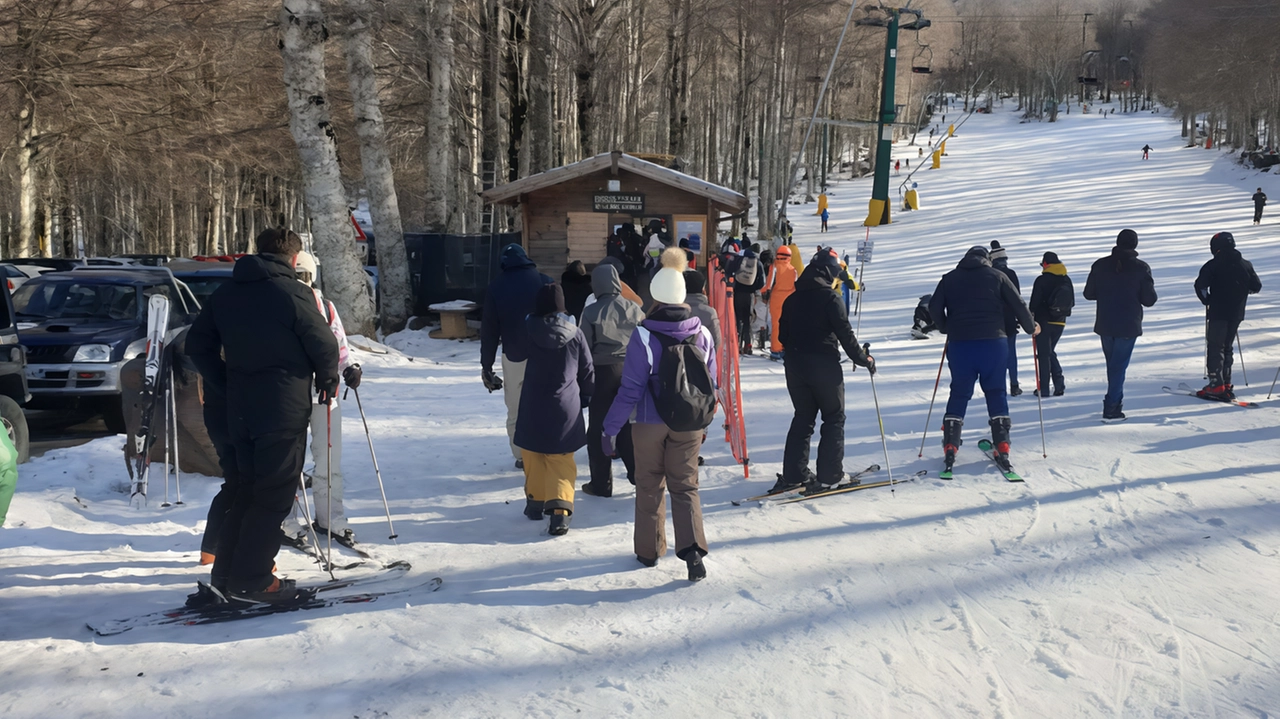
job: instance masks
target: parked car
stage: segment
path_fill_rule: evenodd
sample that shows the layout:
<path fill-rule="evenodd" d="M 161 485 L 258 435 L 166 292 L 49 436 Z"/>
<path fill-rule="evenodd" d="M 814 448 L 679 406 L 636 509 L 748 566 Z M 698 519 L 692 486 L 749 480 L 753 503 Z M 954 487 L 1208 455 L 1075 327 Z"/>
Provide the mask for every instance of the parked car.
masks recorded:
<path fill-rule="evenodd" d="M 13 301 L 21 342 L 27 356 L 26 379 L 32 396 L 29 406 L 36 409 L 88 408 L 101 412 L 110 432 L 125 432 L 124 408 L 121 403 L 120 369 L 127 360 L 145 352 L 148 298 L 157 292 L 168 296 L 172 304 L 167 336 L 171 339 L 192 323 L 199 309 L 193 295 L 167 268 L 133 267 L 87 267 L 65 272 L 52 272 L 31 280 L 14 294 Z"/>
<path fill-rule="evenodd" d="M 81 259 L 65 258 L 12 258 L 4 261 L 24 269 L 30 267 L 42 274 L 51 271 L 66 271 L 86 266 L 85 261 Z"/>
<path fill-rule="evenodd" d="M 11 296 L 7 288 L 0 291 L 4 298 L 0 310 L 0 422 L 18 452 L 18 463 L 26 462 L 29 457 L 29 429 L 22 407 L 30 398 L 25 372 L 26 361 L 24 349 L 19 343 L 18 328 Z"/>
<path fill-rule="evenodd" d="M 190 259 L 174 259 L 165 265 L 171 270 L 174 276 L 188 287 L 202 307 L 213 292 L 224 283 L 231 281 L 235 262 L 212 259 L 198 260 Z"/>
<path fill-rule="evenodd" d="M 31 266 L 21 267 L 8 263 L 0 263 L 0 274 L 4 279 L 7 289 L 11 291 L 15 290 L 31 278 L 43 274 L 36 268 Z"/>
<path fill-rule="evenodd" d="M 174 258 L 168 255 L 162 254 L 123 254 L 113 256 L 113 259 L 124 259 L 131 260 L 137 264 L 156 267 L 163 267 Z"/>

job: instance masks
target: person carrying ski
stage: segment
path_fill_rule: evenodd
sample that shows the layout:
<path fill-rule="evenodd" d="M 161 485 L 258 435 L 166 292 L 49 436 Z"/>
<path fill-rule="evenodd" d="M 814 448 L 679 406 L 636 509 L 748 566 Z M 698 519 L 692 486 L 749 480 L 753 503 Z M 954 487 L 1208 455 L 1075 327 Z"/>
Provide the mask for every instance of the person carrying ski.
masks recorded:
<path fill-rule="evenodd" d="M 780 310 L 779 335 L 787 350 L 785 369 L 786 385 L 794 410 L 784 449 L 783 470 L 770 494 L 806 484 L 813 493 L 847 479 L 843 466 L 845 423 L 844 379 L 839 354 L 841 347 L 855 365 L 866 367 L 872 375 L 876 370 L 875 362 L 857 342 L 841 299 L 830 287 L 840 270 L 836 253 L 830 250 L 815 255 Z M 815 474 L 809 470 L 810 444 L 819 413 L 822 421 Z"/>
<path fill-rule="evenodd" d="M 1018 381 L 1018 373 L 1016 347 L 1016 341 L 1018 333 L 1017 321 L 1014 308 L 1010 306 L 1005 306 L 1005 334 L 1008 347 L 1007 361 L 1008 365 L 1009 389 L 1008 395 L 1017 396 L 1022 394 Z M 1008 266 L 1007 253 L 998 241 L 992 240 L 989 255 L 992 266 L 1008 277 L 1020 296 L 1020 283 L 1016 272 Z"/>
<path fill-rule="evenodd" d="M 741 354 L 752 355 L 751 333 L 752 317 L 752 299 L 765 284 L 765 274 L 761 269 L 761 264 L 757 252 L 758 244 L 742 249 L 739 254 L 731 256 L 726 266 L 726 274 L 734 278 L 733 291 L 734 318 L 736 322 Z"/>
<path fill-rule="evenodd" d="M 664 487 L 670 494 L 677 557 L 686 562 L 689 581 L 699 581 L 707 575 L 701 558 L 708 553 L 699 495 L 697 459 L 703 436 L 715 413 L 714 386 L 716 363 L 711 334 L 685 303 L 687 295 L 683 273 L 687 268 L 682 252 L 674 248 L 663 252 L 661 269 L 655 276 L 651 288 L 655 303 L 648 316 L 631 335 L 624 363 L 621 389 L 605 417 L 602 446 L 606 454 L 616 456 L 616 440 L 625 424 L 631 420 L 636 462 L 636 499 L 634 549 L 638 562 L 651 568 L 666 552 Z"/>
<path fill-rule="evenodd" d="M 769 310 L 772 320 L 770 350 L 770 360 L 783 360 L 785 346 L 779 339 L 779 327 L 782 307 L 786 300 L 794 291 L 799 275 L 791 264 L 792 250 L 791 245 L 783 245 L 777 249 L 775 260 L 771 265 L 768 278 L 761 295 L 769 304 Z"/>
<path fill-rule="evenodd" d="M 1201 268 L 1194 285 L 1197 297 L 1206 307 L 1206 341 L 1208 357 L 1208 384 L 1196 394 L 1206 399 L 1231 400 L 1235 398 L 1232 382 L 1233 347 L 1240 324 L 1244 318 L 1248 295 L 1260 292 L 1261 282 L 1251 263 L 1244 259 L 1236 248 L 1233 235 L 1229 232 L 1220 232 L 1211 237 L 1210 246 L 1213 257 Z"/>
<path fill-rule="evenodd" d="M 573 454 L 586 444 L 586 430 L 582 409 L 589 406 L 594 392 L 594 367 L 586 339 L 566 311 L 563 292 L 559 285 L 552 284 L 539 287 L 533 311 L 528 317 L 528 357 L 514 441 L 523 451 L 526 502 L 525 515 L 534 522 L 549 514 L 548 534 L 555 536 L 567 534 L 574 507 L 577 471 Z"/>
<path fill-rule="evenodd" d="M 1085 299 L 1097 302 L 1094 332 L 1099 335 L 1106 362 L 1108 388 L 1103 400 L 1103 421 L 1121 421 L 1125 419 L 1123 412 L 1123 387 L 1128 366 L 1138 337 L 1142 335 L 1143 307 L 1153 307 L 1158 300 L 1150 267 L 1137 256 L 1138 235 L 1132 229 L 1124 229 L 1119 234 L 1111 254 L 1096 261 L 1092 265 L 1082 294 Z"/>
<path fill-rule="evenodd" d="M 1142 149 L 1143 156 L 1142 160 L 1149 160 L 1149 152 L 1153 149 L 1149 145 L 1145 145 Z"/>
<path fill-rule="evenodd" d="M 1034 340 L 1038 358 L 1038 372 L 1036 396 L 1043 397 L 1049 395 L 1051 380 L 1053 397 L 1065 394 L 1065 380 L 1061 366 L 1056 354 L 1056 346 L 1065 328 L 1066 320 L 1074 306 L 1074 289 L 1065 266 L 1054 252 L 1046 252 L 1041 259 L 1042 274 L 1034 281 L 1029 307 L 1033 318 L 1042 330 Z"/>
<path fill-rule="evenodd" d="M 1254 210 L 1253 225 L 1259 225 L 1262 217 L 1263 211 L 1267 201 L 1267 197 L 1260 186 L 1252 197 L 1254 205 Z"/>
<path fill-rule="evenodd" d="M 513 443 L 528 352 L 528 330 L 525 318 L 532 312 L 535 297 L 542 286 L 554 282 L 551 278 L 539 272 L 534 262 L 530 260 L 521 246 L 513 243 L 503 249 L 501 257 L 501 272 L 490 284 L 486 292 L 481 323 L 481 357 L 482 381 L 489 392 L 503 390 L 507 414 L 506 425 L 510 448 L 517 469 L 523 469 L 522 451 Z M 502 348 L 501 363 L 503 374 L 501 378 L 492 370 L 500 343 Z"/>
<path fill-rule="evenodd" d="M 321 404 L 335 400 L 339 383 L 339 350 L 336 338 L 317 309 L 313 293 L 296 281 L 294 265 L 303 245 L 296 232 L 269 228 L 255 239 L 260 253 L 237 260 L 231 281 L 214 292 L 191 327 L 185 349 L 207 384 L 226 388 L 229 434 L 234 445 L 239 474 L 233 500 L 223 520 L 210 579 L 212 587 L 234 599 L 255 602 L 290 602 L 298 597 L 294 580 L 281 580 L 272 574 L 282 535 L 279 527 L 291 509 L 303 467 L 307 429 L 312 403 L 310 388 L 313 379 Z"/>
<path fill-rule="evenodd" d="M 634 329 L 645 317 L 639 305 L 628 300 L 620 294 L 622 284 L 614 268 L 602 263 L 592 271 L 592 280 L 596 301 L 584 310 L 581 325 L 583 336 L 591 355 L 595 376 L 595 386 L 591 398 L 587 436 L 590 481 L 582 486 L 582 492 L 594 496 L 611 498 L 613 490 L 612 459 L 605 454 L 601 446 L 605 416 L 621 385 L 623 365 L 629 340 Z M 623 460 L 628 480 L 635 484 L 635 462 L 629 425 L 624 425 L 616 440 L 617 450 Z"/>
<path fill-rule="evenodd" d="M 980 382 L 987 405 L 995 461 L 1006 471 L 1010 471 L 1010 419 L 1004 381 L 1007 370 L 1008 341 L 1005 332 L 1005 309 L 1012 308 L 1019 325 L 1031 335 L 1038 335 L 1039 331 L 1018 292 L 1009 278 L 991 265 L 987 248 L 976 246 L 969 249 L 956 268 L 942 277 L 935 290 L 929 304 L 930 315 L 948 342 L 946 356 L 951 377 L 950 392 L 944 416 L 942 441 L 947 469 L 952 468 L 961 440 L 964 417 L 976 382 Z"/>

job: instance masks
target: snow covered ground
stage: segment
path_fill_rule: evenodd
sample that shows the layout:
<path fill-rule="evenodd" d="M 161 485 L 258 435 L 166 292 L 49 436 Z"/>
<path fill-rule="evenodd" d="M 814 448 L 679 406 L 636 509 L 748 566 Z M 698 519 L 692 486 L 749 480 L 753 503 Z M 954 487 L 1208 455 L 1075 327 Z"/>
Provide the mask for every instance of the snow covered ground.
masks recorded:
<path fill-rule="evenodd" d="M 1241 398 L 1262 399 L 1279 362 L 1280 257 L 1274 247 L 1280 205 L 1255 229 L 1248 197 L 1260 183 L 1280 203 L 1280 179 L 1240 169 L 1218 152 L 1183 148 L 1176 123 L 1164 115 L 1063 115 L 1059 124 L 1022 124 L 1004 108 L 970 120 L 950 143 L 942 171 L 919 172 L 922 208 L 870 233 L 876 244 L 859 338 L 871 342 L 880 367 L 877 384 L 895 476 L 927 468 L 923 481 L 789 506 L 733 507 L 729 501 L 764 490 L 778 470 L 790 411 L 781 366 L 756 357 L 743 363 L 752 477 L 746 482 L 721 442 L 708 442 L 702 494 L 711 549 L 707 581 L 692 586 L 672 554 L 655 569 L 640 568 L 631 554 L 632 493 L 624 480 L 613 500 L 579 495 L 570 535 L 557 539 L 521 515 L 521 481 L 506 450 L 502 400 L 479 383 L 478 343 L 429 340 L 425 331 L 390 337 L 391 355 L 359 354 L 367 372 L 363 391 L 400 540 L 391 544 L 353 400 L 345 415 L 348 514 L 378 557 L 410 559 L 414 575 L 446 579 L 439 593 L 404 593 L 378 602 L 220 625 L 140 629 L 107 639 L 93 636 L 84 623 L 174 606 L 204 572 L 194 564 L 213 481 L 187 477 L 181 507 L 159 508 L 160 483 L 147 510 L 129 509 L 118 437 L 52 452 L 25 465 L 0 546 L 0 714 L 5 717 L 224 716 L 410 717 L 423 716 L 1273 717 L 1280 713 L 1280 401 L 1246 410 L 1163 393 L 1161 384 L 1202 381 L 1202 314 L 1191 287 L 1213 232 L 1230 229 L 1264 281 L 1241 330 L 1250 387 L 1236 374 Z M 1042 251 L 1057 251 L 1081 289 L 1091 261 L 1107 253 L 1123 226 L 1139 232 L 1141 256 L 1152 265 L 1161 301 L 1149 312 L 1126 385 L 1127 424 L 1099 424 L 1105 373 L 1090 302 L 1079 301 L 1059 348 L 1068 381 L 1066 396 L 1043 401 L 1049 459 L 1042 459 L 1029 341 L 1021 344 L 1024 396 L 1012 399 L 1015 464 L 1028 482 L 1006 484 L 975 448 L 984 409 L 977 398 L 954 482 L 938 481 L 940 405 L 922 459 L 916 458 L 943 342 L 907 340 L 913 305 L 972 244 L 1001 240 L 1028 293 Z M 867 374 L 849 377 L 848 469 L 883 461 Z M 861 237 L 870 180 L 835 184 L 829 240 L 850 252 Z M 304 556 L 285 549 L 279 570 L 306 582 L 322 577 Z M 811 206 L 790 211 L 807 255 L 819 239 Z"/>

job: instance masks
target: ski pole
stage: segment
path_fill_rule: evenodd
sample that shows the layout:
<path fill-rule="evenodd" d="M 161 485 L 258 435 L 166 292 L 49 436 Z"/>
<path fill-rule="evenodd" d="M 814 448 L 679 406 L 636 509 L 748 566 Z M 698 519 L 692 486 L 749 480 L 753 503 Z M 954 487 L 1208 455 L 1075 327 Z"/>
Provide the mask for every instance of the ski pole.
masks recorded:
<path fill-rule="evenodd" d="M 1247 378 L 1247 370 L 1244 363 L 1242 346 L 1237 331 L 1236 338 L 1236 344 L 1240 358 L 1241 372 L 1244 379 L 1245 386 L 1248 387 L 1249 385 Z"/>
<path fill-rule="evenodd" d="M 178 505 L 184 505 L 181 496 L 180 473 L 179 444 L 176 389 L 175 389 L 173 372 L 171 367 L 170 372 L 170 396 L 172 411 L 172 422 L 173 468 L 175 480 L 175 485 L 177 498 L 175 503 Z"/>
<path fill-rule="evenodd" d="M 1042 398 L 1043 392 L 1041 388 L 1040 377 L 1038 366 L 1038 337 L 1033 335 L 1033 364 L 1036 375 L 1036 394 L 1039 413 L 1039 420 L 1042 438 L 1042 457 L 1047 459 L 1047 448 L 1045 440 L 1045 432 L 1043 418 L 1043 413 Z"/>
<path fill-rule="evenodd" d="M 326 504 L 327 522 L 332 523 L 332 485 L 331 481 L 332 471 L 332 403 L 335 397 L 328 397 L 326 404 L 326 442 L 327 446 L 326 457 Z M 333 530 L 331 526 L 326 526 L 327 544 L 328 551 L 327 560 L 332 566 L 332 548 Z"/>
<path fill-rule="evenodd" d="M 318 541 L 318 534 L 313 523 L 306 491 L 306 485 L 304 477 L 300 473 L 299 480 L 300 503 L 295 501 L 295 505 L 301 504 L 303 516 L 306 523 L 307 531 L 316 554 L 322 560 L 325 569 L 331 578 L 336 580 L 333 570 L 333 564 L 330 558 L 325 558 Z"/>
<path fill-rule="evenodd" d="M 170 455 L 170 443 L 171 439 L 170 434 L 169 406 L 170 406 L 168 394 L 172 387 L 161 389 L 163 431 L 162 435 L 164 447 L 165 491 L 165 498 L 161 506 L 163 508 L 171 506 L 169 499 Z"/>
<path fill-rule="evenodd" d="M 944 347 L 938 370 L 935 386 L 929 407 L 926 422 L 926 426 L 923 433 L 921 447 L 917 457 L 923 457 L 923 450 L 927 436 L 927 431 L 931 421 L 931 417 L 932 409 L 936 400 L 937 391 L 940 384 L 940 378 L 948 347 L 949 338 L 944 341 Z"/>
<path fill-rule="evenodd" d="M 892 494 L 895 485 L 892 473 L 892 469 L 887 450 L 887 445 L 881 412 L 879 407 L 874 378 L 874 373 L 869 372 L 873 397 L 879 428 L 885 460 L 885 465 L 889 478 Z M 870 357 L 869 347 L 869 343 L 864 343 L 863 348 L 865 353 Z"/>
<path fill-rule="evenodd" d="M 1277 380 L 1280 380 L 1280 367 L 1277 370 L 1276 376 L 1274 379 L 1268 394 L 1267 399 L 1271 399 L 1271 395 L 1275 388 Z"/>
<path fill-rule="evenodd" d="M 389 538 L 394 542 L 398 536 L 394 529 L 383 482 L 367 422 L 366 416 L 363 410 L 361 401 L 359 396 L 358 389 L 352 388 L 363 423 L 375 471 L 388 521 L 390 532 Z"/>

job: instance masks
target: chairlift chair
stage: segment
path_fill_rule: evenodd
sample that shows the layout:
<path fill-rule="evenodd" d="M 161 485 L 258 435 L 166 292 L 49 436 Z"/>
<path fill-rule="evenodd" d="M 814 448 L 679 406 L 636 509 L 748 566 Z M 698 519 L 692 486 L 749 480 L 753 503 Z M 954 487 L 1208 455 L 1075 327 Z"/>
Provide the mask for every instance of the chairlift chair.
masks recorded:
<path fill-rule="evenodd" d="M 911 72 L 918 74 L 932 74 L 931 64 L 932 60 L 932 51 L 927 44 L 921 44 L 914 57 L 911 64 Z"/>

